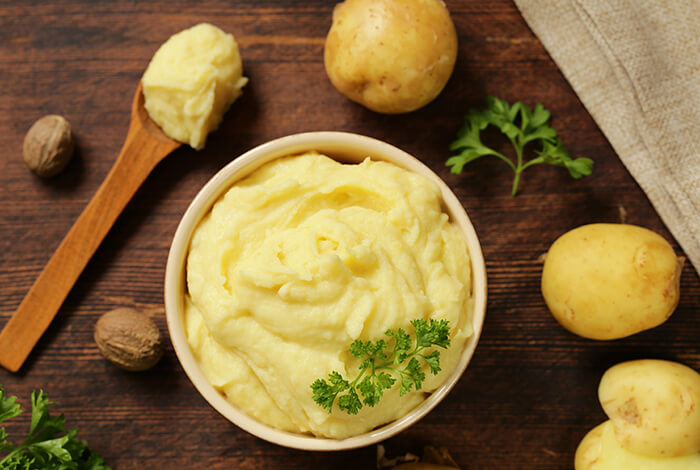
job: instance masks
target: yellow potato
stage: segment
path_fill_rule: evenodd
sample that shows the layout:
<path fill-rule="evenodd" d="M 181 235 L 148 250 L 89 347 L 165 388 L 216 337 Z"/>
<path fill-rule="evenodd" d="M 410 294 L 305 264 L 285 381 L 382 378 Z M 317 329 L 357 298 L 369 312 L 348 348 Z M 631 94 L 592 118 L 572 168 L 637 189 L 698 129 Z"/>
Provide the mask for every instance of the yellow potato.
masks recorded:
<path fill-rule="evenodd" d="M 457 54 L 457 34 L 446 7 L 441 0 L 347 0 L 335 6 L 332 24 L 325 43 L 324 59 L 327 73 L 334 86 L 348 98 L 376 112 L 392 114 L 409 112 L 424 106 L 438 96 L 446 84 L 453 70 Z"/>
<path fill-rule="evenodd" d="M 575 454 L 575 470 L 698 470 L 700 466 L 700 454 L 671 458 L 650 457 L 636 454 L 624 449 L 616 440 L 613 426 L 610 421 L 606 421 L 589 432 L 580 443 Z"/>
<path fill-rule="evenodd" d="M 656 233 L 638 226 L 619 224 L 593 224 L 583 226 L 566 233 L 554 242 L 546 256 L 542 277 L 542 292 L 547 305 L 555 318 L 563 327 L 574 333 L 587 338 L 605 340 L 621 338 L 655 327 L 667 320 L 676 308 L 679 298 L 680 274 L 682 266 L 669 243 Z"/>
<path fill-rule="evenodd" d="M 620 445 L 634 453 L 657 457 L 675 457 L 700 453 L 700 374 L 688 367 L 678 363 L 660 360 L 637 360 L 621 363 L 607 370 L 601 380 L 598 392 L 601 405 L 613 424 L 616 438 Z"/>

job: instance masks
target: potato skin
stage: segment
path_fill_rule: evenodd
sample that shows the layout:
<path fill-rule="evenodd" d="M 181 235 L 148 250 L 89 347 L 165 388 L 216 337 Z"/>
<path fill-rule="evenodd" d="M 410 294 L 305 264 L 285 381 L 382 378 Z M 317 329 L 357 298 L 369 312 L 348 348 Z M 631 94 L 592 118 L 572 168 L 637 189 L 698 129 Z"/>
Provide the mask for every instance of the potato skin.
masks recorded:
<path fill-rule="evenodd" d="M 700 454 L 671 458 L 663 458 L 649 457 L 633 453 L 620 446 L 615 437 L 613 425 L 610 421 L 606 421 L 593 429 L 584 437 L 577 448 L 574 460 L 575 470 L 697 470 L 700 466 Z"/>
<path fill-rule="evenodd" d="M 657 234 L 645 228 L 622 224 L 592 224 L 579 227 L 566 233 L 556 240 L 547 253 L 542 276 L 542 292 L 546 303 L 555 319 L 566 329 L 583 337 L 600 340 L 619 339 L 655 327 L 667 320 L 676 308 L 679 300 L 681 264 L 669 243 Z"/>
<path fill-rule="evenodd" d="M 575 470 L 592 470 L 598 467 L 594 465 L 601 460 L 601 455 L 603 452 L 602 440 L 604 431 L 609 422 L 607 421 L 597 426 L 586 434 L 579 444 L 575 452 L 574 463 Z"/>
<path fill-rule="evenodd" d="M 601 380 L 598 392 L 601 405 L 613 424 L 616 438 L 620 445 L 634 453 L 654 457 L 677 457 L 700 453 L 700 374 L 687 366 L 674 362 L 659 360 L 637 360 L 621 363 L 607 370 Z"/>
<path fill-rule="evenodd" d="M 348 98 L 376 112 L 389 114 L 406 113 L 422 107 L 437 97 L 444 87 L 453 71 L 458 49 L 456 31 L 445 4 L 439 0 L 347 0 L 336 5 L 333 14 L 333 21 L 325 43 L 324 58 L 326 71 L 333 85 Z"/>

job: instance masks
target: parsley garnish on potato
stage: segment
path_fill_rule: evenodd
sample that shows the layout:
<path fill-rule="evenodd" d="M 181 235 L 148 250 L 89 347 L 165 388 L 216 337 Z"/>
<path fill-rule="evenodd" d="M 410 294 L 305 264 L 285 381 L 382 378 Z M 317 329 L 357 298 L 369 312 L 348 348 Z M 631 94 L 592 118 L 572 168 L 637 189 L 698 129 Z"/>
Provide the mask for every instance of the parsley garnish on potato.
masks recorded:
<path fill-rule="evenodd" d="M 327 380 L 317 379 L 311 386 L 314 401 L 330 413 L 337 397 L 337 408 L 350 414 L 356 414 L 365 405 L 372 407 L 378 404 L 385 390 L 390 389 L 399 380 L 401 396 L 411 391 L 421 389 L 425 376 L 421 362 L 428 364 L 432 374 L 436 375 L 440 370 L 440 352 L 435 349 L 429 352 L 425 350 L 434 346 L 446 349 L 450 344 L 449 334 L 450 330 L 448 321 L 431 319 L 429 323 L 421 318 L 411 321 L 415 334 L 415 341 L 401 328 L 386 331 L 387 340 L 381 338 L 375 342 L 356 340 L 350 345 L 350 353 L 356 358 L 362 360 L 357 377 L 351 383 L 336 371 L 331 372 Z"/>
<path fill-rule="evenodd" d="M 516 196 L 521 174 L 526 168 L 538 164 L 547 164 L 565 167 L 573 178 L 577 179 L 592 174 L 593 161 L 588 158 L 580 158 L 572 159 L 554 129 L 549 126 L 550 112 L 538 103 L 533 111 L 520 102 L 510 105 L 505 101 L 489 95 L 487 102 L 487 109 L 482 111 L 469 109 L 464 126 L 458 131 L 457 139 L 451 143 L 450 150 L 460 152 L 447 160 L 446 165 L 450 167 L 453 174 L 460 174 L 465 165 L 483 156 L 491 155 L 499 158 L 508 164 L 515 173 L 511 195 Z M 480 133 L 490 125 L 495 126 L 508 138 L 515 149 L 516 155 L 516 162 L 482 143 Z M 534 152 L 538 155 L 528 161 L 524 161 L 524 147 L 531 142 L 539 142 L 541 148 Z"/>
<path fill-rule="evenodd" d="M 47 394 L 43 391 L 35 392 L 31 395 L 32 411 L 29 434 L 16 448 L 8 439 L 8 435 L 4 428 L 0 428 L 0 454 L 6 454 L 0 461 L 1 470 L 110 470 L 101 457 L 89 449 L 84 441 L 77 439 L 77 429 L 67 430 L 64 423 L 65 419 L 62 413 L 59 417 L 52 417 L 49 413 L 49 406 L 55 403 L 48 400 Z M 0 386 L 0 422 L 17 416 L 23 412 L 15 396 L 6 397 L 4 390 Z"/>

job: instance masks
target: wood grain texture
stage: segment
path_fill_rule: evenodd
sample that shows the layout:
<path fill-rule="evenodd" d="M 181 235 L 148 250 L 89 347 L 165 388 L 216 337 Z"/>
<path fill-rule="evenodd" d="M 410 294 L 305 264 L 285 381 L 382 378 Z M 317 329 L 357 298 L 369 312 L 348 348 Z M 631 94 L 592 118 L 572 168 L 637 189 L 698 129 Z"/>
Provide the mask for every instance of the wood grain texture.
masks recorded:
<path fill-rule="evenodd" d="M 169 138 L 150 118 L 145 108 L 140 81 L 133 99 L 129 129 L 123 146 L 114 164 L 104 181 L 41 272 L 27 294 L 0 333 L 0 365 L 12 372 L 17 372 L 54 318 L 66 297 L 94 253 L 122 211 L 154 167 L 181 144 Z"/>
<path fill-rule="evenodd" d="M 0 277 L 0 321 L 4 324 L 108 173 L 126 135 L 132 94 L 152 54 L 169 35 L 205 20 L 237 35 L 249 84 L 203 151 L 180 148 L 155 168 L 109 232 L 20 373 L 0 372 L 0 383 L 26 406 L 32 389 L 44 388 L 73 427 L 116 469 L 165 468 L 221 469 L 374 468 L 375 448 L 338 453 L 310 453 L 275 447 L 239 430 L 210 408 L 192 387 L 169 346 L 162 362 L 148 373 L 124 373 L 102 359 L 91 337 L 94 324 L 100 314 L 122 305 L 147 310 L 166 333 L 162 299 L 163 272 L 171 238 L 188 203 L 207 180 L 235 156 L 274 137 L 310 130 L 346 130 L 377 137 L 412 153 L 441 175 L 463 202 L 482 241 L 489 278 L 489 303 L 483 335 L 466 374 L 445 400 L 421 422 L 385 443 L 390 454 L 418 451 L 425 443 L 446 446 L 464 469 L 572 469 L 574 448 L 586 432 L 605 418 L 596 396 L 597 384 L 604 370 L 619 361 L 645 357 L 673 359 L 700 370 L 700 279 L 689 265 L 682 272 L 680 305 L 670 320 L 658 328 L 620 341 L 601 343 L 575 337 L 558 326 L 546 309 L 539 290 L 542 252 L 563 232 L 589 222 L 618 222 L 623 207 L 627 221 L 660 232 L 682 254 L 648 201 L 510 1 L 447 0 L 459 37 L 460 50 L 455 72 L 443 93 L 429 106 L 408 115 L 384 116 L 368 111 L 337 94 L 324 73 L 322 52 L 334 2 L 329 0 L 191 1 L 147 1 L 68 0 L 60 1 L 7 1 L 0 4 Z M 575 182 L 559 167 L 535 167 L 524 173 L 518 197 L 510 198 L 511 171 L 500 161 L 484 159 L 467 166 L 462 175 L 451 175 L 445 165 L 448 148 L 469 107 L 482 107 L 488 94 L 533 105 L 539 101 L 552 111 L 553 123 L 572 154 L 595 159 L 594 175 Z M 21 154 L 22 137 L 34 120 L 47 113 L 64 114 L 76 133 L 78 154 L 64 172 L 52 181 L 41 181 L 25 169 Z M 24 432 L 29 420 L 26 414 L 8 429 L 11 433 Z"/>

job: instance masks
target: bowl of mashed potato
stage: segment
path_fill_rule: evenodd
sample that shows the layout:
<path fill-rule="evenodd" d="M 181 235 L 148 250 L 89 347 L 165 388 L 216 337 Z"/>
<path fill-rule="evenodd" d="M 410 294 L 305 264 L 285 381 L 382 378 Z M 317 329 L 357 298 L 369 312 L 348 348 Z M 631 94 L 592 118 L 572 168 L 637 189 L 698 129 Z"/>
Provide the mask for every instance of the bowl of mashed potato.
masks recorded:
<path fill-rule="evenodd" d="M 287 447 L 310 450 L 342 450 L 370 445 L 391 437 L 419 420 L 438 404 L 459 380 L 474 352 L 482 328 L 486 306 L 486 270 L 478 238 L 461 203 L 442 180 L 417 159 L 390 144 L 364 136 L 341 132 L 311 132 L 279 138 L 250 150 L 227 165 L 202 188 L 185 213 L 174 236 L 167 263 L 165 281 L 166 316 L 172 344 L 182 367 L 199 392 L 216 410 L 240 428 L 260 438 Z M 389 357 L 371 378 L 383 396 L 369 405 L 359 377 L 371 375 L 362 357 L 350 346 L 383 340 Z M 425 324 L 449 324 L 449 345 L 424 348 L 418 344 L 417 320 Z M 385 333 L 405 332 L 416 360 L 410 376 L 405 373 L 409 360 L 389 354 L 399 338 Z M 315 382 L 327 383 L 325 407 L 321 404 Z M 352 387 L 333 388 L 341 376 Z M 422 377 L 418 384 L 410 382 L 417 374 Z M 356 390 L 355 408 L 349 397 Z M 439 366 L 433 361 L 439 351 Z"/>

